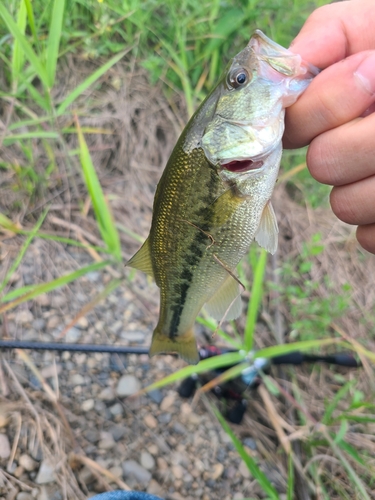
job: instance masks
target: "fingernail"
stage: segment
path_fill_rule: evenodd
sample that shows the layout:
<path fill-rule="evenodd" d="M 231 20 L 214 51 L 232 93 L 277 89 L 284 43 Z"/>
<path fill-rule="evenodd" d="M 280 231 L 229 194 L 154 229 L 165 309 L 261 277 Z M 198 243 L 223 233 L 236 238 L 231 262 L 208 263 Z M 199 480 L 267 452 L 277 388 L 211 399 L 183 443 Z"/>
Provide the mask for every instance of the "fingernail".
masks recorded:
<path fill-rule="evenodd" d="M 363 60 L 358 67 L 354 74 L 355 77 L 362 88 L 371 95 L 375 95 L 375 52 L 373 52 Z"/>

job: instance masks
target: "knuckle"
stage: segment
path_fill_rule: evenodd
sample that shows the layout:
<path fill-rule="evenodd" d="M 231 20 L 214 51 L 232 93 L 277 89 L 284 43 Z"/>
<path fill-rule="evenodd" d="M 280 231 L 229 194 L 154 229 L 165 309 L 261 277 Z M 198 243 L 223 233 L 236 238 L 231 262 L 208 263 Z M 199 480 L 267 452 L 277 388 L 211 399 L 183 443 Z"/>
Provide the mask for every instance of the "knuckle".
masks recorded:
<path fill-rule="evenodd" d="M 375 254 L 375 223 L 370 225 L 360 226 L 357 229 L 356 236 L 358 241 L 363 248 L 369 252 Z"/>
<path fill-rule="evenodd" d="M 342 182 L 342 169 L 339 163 L 338 158 L 331 141 L 326 139 L 325 134 L 322 134 L 314 139 L 309 146 L 307 154 L 307 165 L 312 176 L 319 182 L 330 185 L 340 185 Z"/>
<path fill-rule="evenodd" d="M 356 209 L 346 191 L 346 187 L 334 187 L 331 192 L 330 199 L 331 208 L 336 216 L 341 220 L 349 224 L 356 224 L 356 220 L 358 219 L 358 215 Z"/>

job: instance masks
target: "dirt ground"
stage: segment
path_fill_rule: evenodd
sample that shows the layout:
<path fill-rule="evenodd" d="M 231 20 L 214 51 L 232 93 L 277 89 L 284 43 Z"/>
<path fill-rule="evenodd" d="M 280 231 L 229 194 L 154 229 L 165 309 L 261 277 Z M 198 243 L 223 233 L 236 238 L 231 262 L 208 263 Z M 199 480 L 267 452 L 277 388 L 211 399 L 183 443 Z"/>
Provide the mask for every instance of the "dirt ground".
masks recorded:
<path fill-rule="evenodd" d="M 232 443 L 212 414 L 211 405 L 220 403 L 212 397 L 201 398 L 195 405 L 178 397 L 175 385 L 135 399 L 126 397 L 124 387 L 141 388 L 185 365 L 171 356 L 160 356 L 150 360 L 148 356 L 42 352 L 7 352 L 0 354 L 0 500 L 84 500 L 95 493 L 111 489 L 132 488 L 150 492 L 169 500 L 263 498 L 261 491 L 236 452 Z M 167 102 L 159 87 L 150 88 L 142 71 L 129 78 L 127 68 L 119 66 L 108 74 L 100 89 L 91 91 L 82 98 L 81 126 L 101 127 L 111 132 L 87 136 L 91 154 L 117 223 L 145 238 L 150 225 L 152 201 L 156 183 L 185 120 L 181 101 Z M 343 284 L 350 283 L 354 306 L 338 321 L 339 326 L 352 338 L 366 343 L 367 348 L 375 347 L 373 334 L 362 320 L 373 312 L 375 301 L 373 282 L 375 262 L 357 247 L 353 229 L 337 221 L 328 209 L 311 210 L 291 197 L 284 181 L 276 187 L 274 205 L 280 227 L 280 247 L 275 259 L 268 262 L 267 279 L 281 281 L 276 272 L 281 261 L 299 254 L 303 244 L 315 233 L 321 233 L 325 251 L 314 259 L 310 278 L 322 283 L 315 293 L 325 296 L 324 276 L 329 276 L 339 295 Z M 62 341 L 147 346 L 158 315 L 158 289 L 141 274 L 125 270 L 123 283 L 113 293 L 85 315 L 67 332 Z M 10 177 L 2 179 L 1 208 L 9 215 L 9 207 L 15 207 L 12 219 L 29 228 L 40 206 L 51 205 L 44 225 L 47 231 L 99 244 L 99 235 L 74 159 L 70 172 L 61 158 L 61 168 L 52 174 L 51 186 L 44 193 L 44 201 L 17 204 L 26 194 L 7 190 L 14 180 Z M 3 338 L 50 341 L 60 340 L 64 328 L 106 285 L 119 270 L 109 268 L 102 272 L 92 272 L 69 285 L 29 302 L 3 315 L 1 329 Z M 283 497 L 286 491 L 287 461 L 272 419 L 260 394 L 248 392 L 250 403 L 242 425 L 232 427 L 242 442 Z M 372 369 L 366 366 L 358 371 L 298 368 L 295 373 L 273 371 L 275 376 L 289 392 L 295 377 L 307 412 L 318 420 L 323 415 L 325 402 L 333 399 L 343 380 L 357 379 L 356 389 L 368 396 L 371 392 Z M 93 256 L 84 250 L 36 238 L 12 279 L 12 287 L 47 281 L 92 262 Z M 292 318 L 289 309 L 266 295 L 255 341 L 259 347 L 275 344 L 274 334 L 283 336 Z M 289 402 L 272 396 L 271 401 L 285 424 L 284 431 L 302 441 L 316 431 L 312 425 L 298 422 Z M 375 456 L 374 424 L 363 424 L 349 428 L 346 437 L 349 443 Z M 2 278 L 20 248 L 23 238 L 4 235 L 0 240 Z M 321 452 L 320 461 L 327 474 L 345 475 L 336 458 Z M 140 246 L 126 231 L 121 233 L 124 261 Z M 296 455 L 302 474 L 309 458 L 301 446 Z M 64 91 L 76 84 L 74 71 L 62 76 Z M 48 161 L 41 149 L 35 152 L 41 171 Z M 22 157 L 16 146 L 3 151 L 8 158 Z M 203 342 L 211 339 L 211 334 L 198 327 L 199 339 Z M 68 148 L 76 147 L 73 135 L 67 141 Z M 239 331 L 243 330 L 243 316 L 238 322 Z M 84 101 L 91 103 L 91 109 L 84 110 Z"/>

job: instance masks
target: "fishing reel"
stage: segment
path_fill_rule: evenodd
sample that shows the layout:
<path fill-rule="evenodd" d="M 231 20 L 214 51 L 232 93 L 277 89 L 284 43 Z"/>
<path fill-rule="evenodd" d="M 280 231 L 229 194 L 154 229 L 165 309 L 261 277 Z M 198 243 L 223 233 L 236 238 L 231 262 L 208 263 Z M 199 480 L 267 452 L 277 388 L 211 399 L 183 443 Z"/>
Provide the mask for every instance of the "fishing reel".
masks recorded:
<path fill-rule="evenodd" d="M 243 418 L 247 407 L 247 400 L 243 395 L 246 390 L 255 390 L 261 384 L 262 380 L 260 373 L 269 374 L 272 365 L 299 365 L 303 363 L 310 363 L 321 362 L 349 367 L 359 367 L 360 365 L 356 359 L 350 354 L 337 354 L 325 356 L 308 355 L 298 351 L 284 355 L 276 356 L 272 358 L 255 358 L 252 364 L 245 368 L 239 376 L 224 383 L 214 386 L 210 391 L 219 399 L 224 399 L 228 402 L 235 401 L 229 407 L 226 413 L 226 417 L 229 422 L 236 424 L 241 424 Z M 230 367 L 226 366 L 225 368 L 216 370 L 199 375 L 195 374 L 190 376 L 183 380 L 178 389 L 178 393 L 180 397 L 187 398 L 193 396 L 199 385 L 203 385 L 211 381 Z M 225 349 L 211 345 L 209 346 L 202 346 L 199 350 L 200 359 L 203 360 L 215 356 L 235 351 L 229 349 Z"/>

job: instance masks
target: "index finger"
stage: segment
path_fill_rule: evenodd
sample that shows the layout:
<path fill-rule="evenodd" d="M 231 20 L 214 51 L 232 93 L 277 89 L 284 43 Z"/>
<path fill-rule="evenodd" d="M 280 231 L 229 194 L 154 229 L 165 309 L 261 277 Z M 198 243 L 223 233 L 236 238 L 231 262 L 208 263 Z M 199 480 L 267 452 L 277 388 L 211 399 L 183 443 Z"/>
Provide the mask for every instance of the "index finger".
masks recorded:
<path fill-rule="evenodd" d="M 327 67 L 355 53 L 375 48 L 375 5 L 374 0 L 352 0 L 333 3 L 319 8 L 312 13 L 291 45 L 290 50 L 301 55 L 304 60 L 322 69 Z"/>
<path fill-rule="evenodd" d="M 291 46 L 291 50 L 301 55 L 303 59 L 324 70 L 316 77 L 306 91 L 294 105 L 287 109 L 286 118 L 286 128 L 284 136 L 284 147 L 297 148 L 308 144 L 318 135 L 343 124 L 362 115 L 374 101 L 375 65 L 374 51 L 375 47 L 375 31 L 373 27 L 375 20 L 375 0 L 352 0 L 327 5 L 314 11 L 305 24 Z"/>

